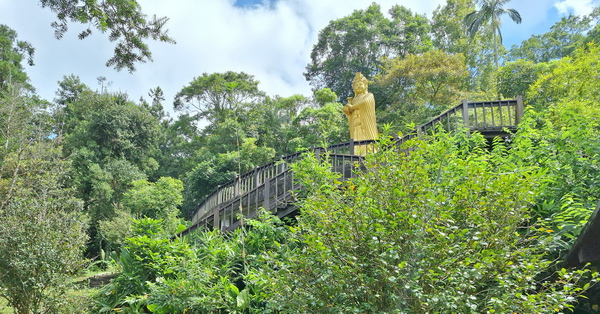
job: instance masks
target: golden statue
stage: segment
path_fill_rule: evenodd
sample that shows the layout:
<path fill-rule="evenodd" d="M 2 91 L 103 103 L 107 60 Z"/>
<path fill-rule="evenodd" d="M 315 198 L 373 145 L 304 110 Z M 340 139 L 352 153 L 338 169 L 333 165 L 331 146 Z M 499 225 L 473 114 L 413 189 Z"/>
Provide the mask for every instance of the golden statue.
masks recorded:
<path fill-rule="evenodd" d="M 375 102 L 373 94 L 368 92 L 368 81 L 359 71 L 355 76 L 352 85 L 355 95 L 354 97 L 348 97 L 348 103 L 342 108 L 348 118 L 350 127 L 350 137 L 355 141 L 370 140 L 377 139 L 378 135 L 375 113 Z M 358 153 L 362 155 L 364 153 Z"/>

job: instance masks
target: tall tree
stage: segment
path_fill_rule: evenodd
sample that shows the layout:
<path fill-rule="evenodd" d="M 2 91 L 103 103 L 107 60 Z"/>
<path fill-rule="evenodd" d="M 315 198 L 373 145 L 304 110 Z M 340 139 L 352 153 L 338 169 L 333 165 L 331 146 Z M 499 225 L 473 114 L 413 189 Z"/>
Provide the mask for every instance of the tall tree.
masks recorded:
<path fill-rule="evenodd" d="M 224 121 L 228 117 L 234 114 L 248 104 L 262 99 L 264 93 L 258 89 L 258 81 L 251 75 L 241 72 L 238 73 L 229 71 L 224 73 L 212 73 L 214 74 L 203 73 L 202 76 L 197 77 L 179 92 L 176 94 L 174 106 L 176 111 L 182 111 L 187 113 L 199 120 L 205 119 L 215 128 L 217 123 Z"/>
<path fill-rule="evenodd" d="M 347 119 L 342 110 L 343 105 L 337 101 L 337 95 L 329 89 L 325 88 L 314 93 L 316 103 L 303 109 L 292 121 L 291 127 L 287 133 L 289 152 L 294 152 L 309 148 L 313 146 L 325 146 L 329 144 L 340 143 L 349 139 L 348 124 Z"/>
<path fill-rule="evenodd" d="M 514 9 L 507 9 L 503 7 L 509 0 L 479 0 L 478 3 L 480 8 L 466 15 L 464 21 L 467 27 L 467 31 L 470 36 L 474 37 L 481 27 L 487 25 L 492 28 L 493 34 L 494 56 L 494 60 L 496 68 L 499 68 L 498 53 L 498 46 L 502 44 L 502 38 L 500 30 L 501 22 L 500 17 L 506 13 L 515 23 L 520 24 L 522 20 L 520 13 Z"/>
<path fill-rule="evenodd" d="M 310 99 L 300 95 L 294 95 L 289 97 L 282 97 L 278 96 L 265 98 L 263 102 L 256 104 L 248 113 L 250 117 L 246 127 L 248 136 L 256 138 L 259 145 L 274 148 L 278 155 L 286 155 L 295 152 L 291 147 L 290 136 L 295 134 L 295 129 L 292 123 L 300 113 L 303 110 L 311 105 Z"/>
<path fill-rule="evenodd" d="M 393 123 L 396 130 L 409 131 L 408 125 L 416 123 L 422 123 L 429 117 L 434 116 L 449 107 L 455 105 L 467 95 L 469 74 L 463 54 L 449 54 L 439 50 L 435 50 L 418 55 L 409 55 L 404 58 L 389 59 L 382 68 L 383 72 L 375 78 L 375 85 L 389 91 L 387 103 L 380 104 L 378 118 L 380 123 Z"/>
<path fill-rule="evenodd" d="M 205 145 L 206 139 L 202 136 L 196 120 L 188 114 L 182 114 L 174 120 L 163 121 L 161 125 L 161 130 L 160 139 L 158 143 L 159 149 L 159 154 L 157 160 L 159 164 L 159 168 L 152 174 L 151 179 L 157 179 L 161 177 L 173 177 L 181 179 L 190 171 L 195 167 L 198 161 L 197 157 L 197 153 L 201 147 Z"/>
<path fill-rule="evenodd" d="M 541 77 L 552 71 L 552 67 L 555 63 L 548 63 L 544 62 L 538 63 L 528 60 L 519 59 L 515 61 L 505 63 L 497 72 L 498 86 L 498 92 L 505 98 L 514 98 L 521 95 L 526 102 L 528 89 Z"/>
<path fill-rule="evenodd" d="M 311 54 L 311 63 L 307 65 L 304 75 L 315 90 L 329 88 L 342 98 L 352 95 L 351 83 L 355 72 L 361 72 L 368 78 L 374 77 L 379 71 L 382 57 L 386 56 L 391 58 L 412 53 L 419 53 L 430 49 L 429 26 L 426 17 L 412 12 L 408 9 L 397 5 L 390 9 L 391 20 L 384 16 L 379 5 L 373 4 L 364 10 L 356 10 L 351 15 L 330 22 L 325 28 L 320 31 L 318 41 L 313 47 Z"/>
<path fill-rule="evenodd" d="M 473 47 L 468 41 L 468 37 L 464 31 L 464 25 L 463 18 L 469 13 L 475 10 L 474 2 L 471 0 L 447 0 L 446 4 L 438 6 L 434 11 L 432 16 L 431 25 L 432 43 L 435 48 L 451 53 L 461 53 L 465 54 Z"/>
<path fill-rule="evenodd" d="M 17 39 L 17 33 L 6 25 L 0 24 L 0 88 L 6 88 L 8 83 L 17 84 L 31 90 L 34 88 L 28 84 L 28 77 L 23 68 L 22 61 L 26 58 L 27 62 L 30 66 L 34 65 L 33 58 L 35 50 L 31 44 L 25 41 L 21 41 Z"/>
<path fill-rule="evenodd" d="M 152 115 L 149 107 L 129 101 L 126 94 L 97 93 L 80 84 L 78 79 L 71 77 L 59 85 L 68 90 L 61 90 L 57 94 L 66 96 L 64 105 L 60 106 L 57 114 L 61 116 L 61 128 L 60 139 L 64 141 L 64 153 L 72 162 L 71 178 L 70 182 L 77 192 L 77 196 L 84 200 L 85 207 L 91 217 L 92 223 L 91 235 L 95 236 L 96 221 L 114 217 L 114 205 L 120 202 L 123 194 L 134 180 L 146 179 L 159 166 L 154 157 L 158 154 L 158 145 L 160 130 L 158 118 Z M 90 247 L 92 252 L 97 253 L 98 247 Z M 101 242 L 97 241 L 92 244 L 97 245 Z"/>
<path fill-rule="evenodd" d="M 86 232 L 87 220 L 82 211 L 82 201 L 73 197 L 74 191 L 67 188 L 69 163 L 61 157 L 61 150 L 56 141 L 49 140 L 52 131 L 51 120 L 46 110 L 44 102 L 40 102 L 26 93 L 24 89 L 17 85 L 9 84 L 5 89 L 0 91 L 0 138 L 2 142 L 0 149 L 0 254 L 0 296 L 6 298 L 17 313 L 31 313 L 58 312 L 64 293 L 64 289 L 70 275 L 81 269 L 83 262 L 82 250 L 87 239 Z"/>
<path fill-rule="evenodd" d="M 598 23 L 600 19 L 600 7 L 596 7 L 592 13 L 591 12 L 590 16 L 597 20 L 596 21 L 595 26 L 587 33 L 584 42 L 587 43 L 593 42 L 598 43 L 600 42 L 600 24 Z"/>
<path fill-rule="evenodd" d="M 492 34 L 489 29 L 481 30 L 476 34 L 474 38 L 470 38 L 464 29 L 464 16 L 475 10 L 475 3 L 471 0 L 447 0 L 446 4 L 438 6 L 434 11 L 432 16 L 431 23 L 432 42 L 435 49 L 438 49 L 450 54 L 462 53 L 465 57 L 465 61 L 468 67 L 470 75 L 469 98 L 474 99 L 476 95 L 488 90 L 490 85 L 490 79 L 495 70 L 493 66 L 493 48 L 485 44 L 492 39 Z"/>
<path fill-rule="evenodd" d="M 101 32 L 109 32 L 109 41 L 117 41 L 113 57 L 106 62 L 106 66 L 113 67 L 118 70 L 125 68 L 130 72 L 135 71 L 135 64 L 139 62 L 145 62 L 152 59 L 151 51 L 145 41 L 151 39 L 171 43 L 175 43 L 164 27 L 169 18 L 165 17 L 158 18 L 154 15 L 151 19 L 142 13 L 140 5 L 137 0 L 124 1 L 118 0 L 89 0 L 83 1 L 61 0 L 40 0 L 41 7 L 46 7 L 56 13 L 58 20 L 50 24 L 55 30 L 56 39 L 61 39 L 68 29 L 68 21 L 91 25 Z M 79 39 L 84 39 L 93 32 L 89 26 L 78 35 Z"/>
<path fill-rule="evenodd" d="M 544 108 L 553 103 L 580 101 L 591 101 L 595 102 L 600 96 L 600 81 L 592 78 L 600 77 L 600 68 L 597 57 L 600 52 L 600 47 L 595 44 L 591 43 L 586 46 L 581 47 L 574 52 L 572 56 L 563 58 L 552 63 L 551 71 L 545 75 L 541 76 L 529 89 L 528 93 L 528 97 L 533 104 L 539 108 Z"/>

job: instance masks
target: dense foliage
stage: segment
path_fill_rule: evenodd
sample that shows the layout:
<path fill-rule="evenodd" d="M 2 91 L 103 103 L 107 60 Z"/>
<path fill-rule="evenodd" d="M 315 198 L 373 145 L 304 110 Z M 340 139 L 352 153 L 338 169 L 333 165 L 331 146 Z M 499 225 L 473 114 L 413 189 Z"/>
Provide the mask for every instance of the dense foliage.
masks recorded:
<path fill-rule="evenodd" d="M 273 291 L 277 306 L 285 312 L 390 312 L 414 313 L 425 312 L 458 312 L 463 313 L 504 312 L 508 309 L 515 312 L 546 313 L 567 307 L 581 291 L 578 281 L 585 273 L 579 272 L 559 271 L 552 279 L 540 281 L 547 268 L 555 263 L 545 246 L 551 241 L 543 234 L 547 231 L 537 225 L 531 211 L 537 196 L 547 189 L 542 178 L 547 170 L 520 158 L 498 141 L 490 152 L 482 136 L 451 136 L 441 134 L 426 142 L 421 141 L 409 142 L 400 151 L 384 150 L 366 159 L 364 175 L 342 183 L 336 182 L 338 175 L 331 172 L 326 163 L 321 164 L 309 157 L 295 167 L 305 186 L 307 197 L 300 201 L 301 214 L 296 234 L 305 247 L 292 253 L 286 267 L 268 273 L 275 286 Z"/>
<path fill-rule="evenodd" d="M 441 112 L 454 106 L 467 96 L 469 72 L 463 54 L 448 54 L 440 50 L 436 50 L 417 55 L 408 55 L 403 58 L 398 58 L 387 61 L 385 66 L 387 73 L 381 74 L 375 78 L 375 82 L 379 88 L 389 91 L 388 102 L 378 106 L 378 122 L 387 123 L 400 127 L 402 131 L 412 131 L 404 126 L 415 123 L 422 123 Z"/>
<path fill-rule="evenodd" d="M 518 12 L 504 8 L 509 1 L 448 0 L 434 11 L 431 20 L 397 4 L 385 14 L 377 3 L 330 23 L 320 32 L 304 74 L 315 89 L 313 96 L 266 95 L 253 75 L 241 72 L 202 73 L 180 89 L 172 103 L 179 116 L 172 118 L 164 110 L 169 104 L 159 86 L 150 90 L 148 100 L 134 101 L 104 85 L 96 92 L 74 75 L 65 75 L 52 102 L 37 98 L 22 63 L 33 64 L 33 47 L 8 27 L 0 24 L 0 295 L 19 313 L 76 311 L 68 292 L 71 277 L 88 264 L 116 270 L 117 276 L 82 306 L 93 312 L 164 313 L 294 313 L 298 312 L 491 313 L 538 313 L 598 310 L 597 264 L 578 269 L 563 269 L 562 263 L 597 204 L 600 193 L 600 111 L 597 107 L 600 69 L 598 62 L 598 9 L 588 16 L 569 16 L 556 23 L 547 34 L 536 35 L 508 51 L 501 45 L 498 18 L 504 11 L 517 20 Z M 306 154 L 291 167 L 304 188 L 298 195 L 299 216 L 285 222 L 265 211 L 230 234 L 202 229 L 182 239 L 171 237 L 183 228 L 203 198 L 221 184 L 281 156 L 348 140 L 347 125 L 340 100 L 350 95 L 350 80 L 358 70 L 372 80 L 369 90 L 375 94 L 381 136 L 376 153 L 367 155 L 356 178 L 342 182 L 327 164 L 327 156 Z M 171 41 L 163 29 L 166 18 L 146 19 L 137 1 L 85 1 L 75 8 L 72 1 L 39 1 L 58 14 L 57 35 L 63 35 L 68 21 L 89 23 L 118 42 L 111 66 L 133 70 L 134 63 L 151 58 L 144 39 Z M 414 139 L 393 150 L 388 136 L 405 132 L 463 100 L 490 100 L 498 96 L 506 98 L 522 96 L 528 108 L 516 134 L 490 143 L 477 133 L 461 132 Z M 465 30 L 465 15 L 471 27 L 471 35 Z"/>
<path fill-rule="evenodd" d="M 561 259 L 556 259 L 556 252 L 569 248 L 556 246 L 560 237 L 572 236 L 585 221 L 579 216 L 572 217 L 565 211 L 552 214 L 540 210 L 563 184 L 556 181 L 568 165 L 566 159 L 555 159 L 551 170 L 536 159 L 547 147 L 534 145 L 531 139 L 538 131 L 527 122 L 514 139 L 514 147 L 509 149 L 503 141 L 496 141 L 492 150 L 480 134 L 440 134 L 426 141 L 414 140 L 404 144 L 400 151 L 383 149 L 367 158 L 362 176 L 341 183 L 322 155 L 320 161 L 309 155 L 293 167 L 304 186 L 303 198 L 299 203 L 301 214 L 295 227 L 282 226 L 277 218 L 265 213 L 228 236 L 214 231 L 195 234 L 186 242 L 173 242 L 143 234 L 128 240 L 127 252 L 119 259 L 125 273 L 99 293 L 99 305 L 106 310 L 114 308 L 159 313 L 181 312 L 198 313 L 217 311 L 236 312 L 423 312 L 500 313 L 509 309 L 514 312 L 545 313 L 573 308 L 576 299 L 598 278 L 598 274 L 589 270 L 566 270 L 560 268 Z M 553 120 L 537 117 L 532 111 L 530 119 Z M 547 129 L 547 133 L 560 133 L 560 129 Z M 143 230 L 155 230 L 147 225 Z M 575 151 L 565 148 L 567 154 Z"/>
<path fill-rule="evenodd" d="M 431 46 L 431 40 L 429 34 L 429 26 L 425 17 L 415 13 L 404 7 L 397 5 L 391 8 L 389 12 L 391 19 L 384 16 L 379 5 L 373 4 L 364 10 L 357 10 L 349 16 L 330 22 L 319 34 L 318 42 L 313 48 L 311 55 L 312 62 L 307 66 L 306 78 L 316 90 L 328 87 L 344 99 L 351 96 L 351 87 L 345 82 L 351 82 L 355 72 L 361 72 L 369 78 L 374 77 L 380 70 L 382 57 L 394 57 L 420 53 L 429 50 Z"/>
<path fill-rule="evenodd" d="M 83 267 L 82 251 L 88 238 L 86 234 L 87 222 L 81 200 L 76 198 L 73 189 L 68 186 L 70 163 L 62 157 L 60 144 L 48 138 L 52 131 L 50 118 L 45 110 L 46 103 L 30 95 L 19 85 L 10 84 L 0 91 L 0 203 L 0 293 L 18 313 L 45 312 L 54 312 L 62 306 L 59 296 L 63 295 L 69 278 Z"/>
<path fill-rule="evenodd" d="M 34 65 L 33 58 L 35 50 L 31 44 L 27 42 L 18 40 L 16 32 L 5 25 L 0 24 L 0 88 L 6 88 L 10 84 L 20 84 L 26 88 L 31 89 L 31 87 L 28 83 L 28 77 L 21 63 L 26 56 L 28 65 Z"/>

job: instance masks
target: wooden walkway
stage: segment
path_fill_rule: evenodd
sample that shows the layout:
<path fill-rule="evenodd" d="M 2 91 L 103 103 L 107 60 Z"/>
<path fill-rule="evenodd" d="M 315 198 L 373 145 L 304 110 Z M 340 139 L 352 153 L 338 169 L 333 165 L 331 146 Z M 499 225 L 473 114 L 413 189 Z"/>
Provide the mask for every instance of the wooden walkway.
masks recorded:
<path fill-rule="evenodd" d="M 177 236 L 186 235 L 198 228 L 219 229 L 223 231 L 230 231 L 240 226 L 241 222 L 238 218 L 241 209 L 244 218 L 254 218 L 261 207 L 281 217 L 289 216 L 298 212 L 294 204 L 294 192 L 302 188 L 294 179 L 294 174 L 289 165 L 303 157 L 304 151 L 282 157 L 278 160 L 256 168 L 217 188 L 200 203 L 192 218 L 192 225 Z M 413 138 L 435 132 L 440 127 L 450 132 L 466 128 L 481 133 L 487 138 L 508 136 L 507 131 L 515 131 L 523 115 L 523 103 L 520 97 L 512 100 L 481 102 L 472 102 L 464 101 L 427 122 L 401 138 L 397 139 L 398 144 Z M 355 168 L 363 158 L 355 153 L 356 149 L 362 150 L 375 142 L 372 140 L 356 142 L 352 141 L 332 145 L 326 148 L 316 148 L 312 149 L 317 156 L 326 150 L 329 154 L 332 169 L 341 174 L 341 179 L 347 179 L 356 175 Z"/>

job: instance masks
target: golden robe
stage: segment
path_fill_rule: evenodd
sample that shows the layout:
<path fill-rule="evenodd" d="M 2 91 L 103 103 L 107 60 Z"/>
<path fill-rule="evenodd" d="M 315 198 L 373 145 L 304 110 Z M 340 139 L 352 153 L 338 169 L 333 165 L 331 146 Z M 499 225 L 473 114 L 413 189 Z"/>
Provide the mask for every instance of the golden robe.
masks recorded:
<path fill-rule="evenodd" d="M 348 118 L 350 129 L 350 138 L 356 141 L 378 139 L 378 133 L 376 124 L 375 109 L 375 101 L 372 93 L 357 94 L 354 98 L 348 98 L 349 103 L 342 108 Z"/>

